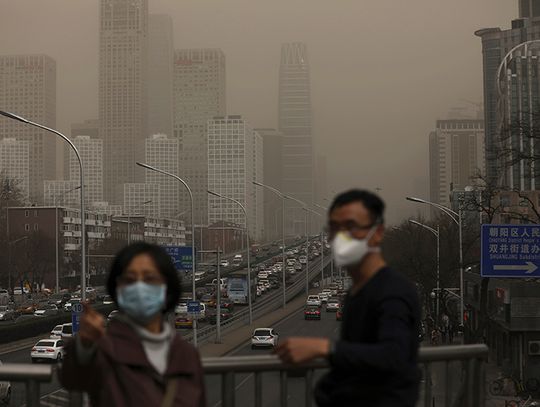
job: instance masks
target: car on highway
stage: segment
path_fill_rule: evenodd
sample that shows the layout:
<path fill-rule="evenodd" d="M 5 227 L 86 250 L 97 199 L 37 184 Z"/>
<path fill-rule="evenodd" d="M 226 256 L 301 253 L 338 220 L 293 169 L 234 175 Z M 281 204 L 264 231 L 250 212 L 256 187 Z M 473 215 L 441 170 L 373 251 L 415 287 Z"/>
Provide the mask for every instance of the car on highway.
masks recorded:
<path fill-rule="evenodd" d="M 5 298 L 9 299 L 10 295 L 9 296 L 9 291 L 6 289 L 0 289 L 0 299 L 4 299 Z"/>
<path fill-rule="evenodd" d="M 102 297 L 102 301 L 103 305 L 110 305 L 114 304 L 114 302 L 113 298 L 109 295 L 105 295 Z"/>
<path fill-rule="evenodd" d="M 31 350 L 31 357 L 32 363 L 36 363 L 36 362 L 41 360 L 45 361 L 46 360 L 59 362 L 63 359 L 64 353 L 64 341 L 61 339 L 45 339 L 37 342 L 37 343 Z"/>
<path fill-rule="evenodd" d="M 329 285 L 330 295 L 335 296 L 338 294 L 339 286 L 336 284 L 334 283 Z"/>
<path fill-rule="evenodd" d="M 343 308 L 341 306 L 336 312 L 336 321 L 342 321 L 343 312 Z"/>
<path fill-rule="evenodd" d="M 309 295 L 306 301 L 306 306 L 314 306 L 321 307 L 322 305 L 322 303 L 320 297 L 317 295 Z"/>
<path fill-rule="evenodd" d="M 13 290 L 13 294 L 16 295 L 29 294 L 30 292 L 28 288 L 26 287 L 23 288 L 19 287 L 15 287 Z"/>
<path fill-rule="evenodd" d="M 215 307 L 216 305 L 216 300 L 213 294 L 204 294 L 201 298 L 201 303 L 203 303 L 208 307 Z"/>
<path fill-rule="evenodd" d="M 318 294 L 323 304 L 326 303 L 329 297 L 329 294 L 323 290 Z"/>
<path fill-rule="evenodd" d="M 193 328 L 193 320 L 184 315 L 180 315 L 182 316 L 176 316 L 175 321 L 175 327 L 178 328 Z"/>
<path fill-rule="evenodd" d="M 61 339 L 73 338 L 73 334 L 72 323 L 64 323 L 66 324 L 62 324 L 62 328 L 60 336 L 61 336 Z"/>
<path fill-rule="evenodd" d="M 321 313 L 319 307 L 315 306 L 306 306 L 304 310 L 304 318 L 305 320 L 309 320 L 313 319 L 320 320 L 321 318 Z"/>
<path fill-rule="evenodd" d="M 68 293 L 60 293 L 58 294 L 53 294 L 48 298 L 48 302 L 49 304 L 53 304 L 60 308 L 62 308 L 66 302 L 70 300 L 72 296 Z"/>
<path fill-rule="evenodd" d="M 300 264 L 306 264 L 307 262 L 307 256 L 303 255 L 301 256 L 299 256 L 299 260 Z"/>
<path fill-rule="evenodd" d="M 296 263 L 295 266 L 294 265 L 296 271 L 301 271 L 302 269 L 302 264 L 298 263 Z"/>
<path fill-rule="evenodd" d="M 0 320 L 3 321 L 13 320 L 17 317 L 16 316 L 15 310 L 6 305 L 2 305 L 1 307 L 0 305 Z"/>
<path fill-rule="evenodd" d="M 262 347 L 270 347 L 275 348 L 278 344 L 279 337 L 276 331 L 272 328 L 258 328 L 253 331 L 253 334 L 251 340 L 251 348 L 254 349 Z"/>
<path fill-rule="evenodd" d="M 340 307 L 340 303 L 338 299 L 336 298 L 329 298 L 326 305 L 326 312 L 337 312 L 337 311 Z"/>
<path fill-rule="evenodd" d="M 38 306 L 36 310 L 34 312 L 34 316 L 42 317 L 49 316 L 58 315 L 59 311 L 56 305 L 52 304 L 48 304 L 46 305 L 42 305 Z"/>
<path fill-rule="evenodd" d="M 81 302 L 81 298 L 80 297 L 73 296 L 70 300 L 65 303 L 63 308 L 65 312 L 71 312 L 73 303 L 77 302 Z"/>
<path fill-rule="evenodd" d="M 114 310 L 110 312 L 107 318 L 107 323 L 108 323 L 113 319 L 114 319 L 117 314 L 119 314 L 119 311 L 118 310 Z"/>
<path fill-rule="evenodd" d="M 222 323 L 227 320 L 232 318 L 233 314 L 229 311 L 225 309 L 220 311 L 220 322 Z M 214 311 L 208 315 L 208 319 L 209 323 L 213 325 L 217 324 L 217 312 Z"/>
<path fill-rule="evenodd" d="M 220 263 L 221 268 L 222 267 L 226 267 L 225 268 L 230 266 L 230 265 L 229 261 L 225 259 L 226 260 L 222 260 Z"/>
<path fill-rule="evenodd" d="M 8 406 L 10 405 L 11 397 L 11 383 L 8 381 L 0 381 L 0 400 L 4 405 Z M 2 366 L 2 362 L 0 360 L 0 366 Z"/>
<path fill-rule="evenodd" d="M 51 330 L 50 334 L 50 338 L 53 339 L 57 339 L 61 338 L 62 328 L 63 325 L 57 325 Z"/>

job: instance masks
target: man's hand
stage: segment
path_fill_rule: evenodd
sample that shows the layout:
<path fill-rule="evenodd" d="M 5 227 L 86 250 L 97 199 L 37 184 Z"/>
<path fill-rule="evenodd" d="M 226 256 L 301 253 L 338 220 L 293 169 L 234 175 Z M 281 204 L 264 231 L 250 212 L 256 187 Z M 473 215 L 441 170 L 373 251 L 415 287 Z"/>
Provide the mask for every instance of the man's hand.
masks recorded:
<path fill-rule="evenodd" d="M 83 303 L 84 310 L 80 322 L 80 328 L 78 334 L 82 344 L 87 347 L 91 346 L 105 334 L 105 320 L 103 316 L 92 308 L 88 303 L 84 302 Z"/>
<path fill-rule="evenodd" d="M 296 337 L 292 337 L 287 339 L 283 342 L 275 349 L 275 353 L 279 356 L 282 361 L 286 363 L 301 363 L 309 361 L 319 357 L 325 357 L 328 355 L 330 347 L 330 340 L 324 338 Z"/>

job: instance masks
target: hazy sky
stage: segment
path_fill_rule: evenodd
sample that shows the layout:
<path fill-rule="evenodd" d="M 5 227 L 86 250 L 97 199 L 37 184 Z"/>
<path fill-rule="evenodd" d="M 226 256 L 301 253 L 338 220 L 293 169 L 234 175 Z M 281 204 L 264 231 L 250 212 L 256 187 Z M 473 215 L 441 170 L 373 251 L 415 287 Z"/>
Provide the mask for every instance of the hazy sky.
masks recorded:
<path fill-rule="evenodd" d="M 463 103 L 460 99 L 482 101 L 481 42 L 473 33 L 479 28 L 499 26 L 508 28 L 511 20 L 517 16 L 517 0 L 149 0 L 151 13 L 167 13 L 173 17 L 175 48 L 221 47 L 227 56 L 227 109 L 229 114 L 242 114 L 256 127 L 276 127 L 279 58 L 281 42 L 303 41 L 307 43 L 311 70 L 314 129 L 317 151 L 328 156 L 329 190 L 339 190 L 355 186 L 370 188 L 380 187 L 388 205 L 388 218 L 392 223 L 416 212 L 417 208 L 403 199 L 408 193 L 428 197 L 428 135 L 437 118 L 444 118 L 449 108 Z M 97 117 L 98 0 L 0 0 L 0 54 L 46 53 L 57 61 L 57 124 L 60 130 L 68 132 L 71 123 Z"/>

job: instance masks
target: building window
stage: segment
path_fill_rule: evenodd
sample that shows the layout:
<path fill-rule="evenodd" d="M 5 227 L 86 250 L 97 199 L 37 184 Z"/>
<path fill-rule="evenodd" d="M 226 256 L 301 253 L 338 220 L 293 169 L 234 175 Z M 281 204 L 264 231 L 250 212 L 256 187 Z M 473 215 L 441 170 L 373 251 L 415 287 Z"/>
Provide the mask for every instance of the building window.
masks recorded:
<path fill-rule="evenodd" d="M 34 231 L 38 231 L 39 227 L 38 229 L 38 224 L 36 224 L 38 223 L 34 224 Z"/>
<path fill-rule="evenodd" d="M 30 225 L 29 224 L 25 224 L 25 231 L 30 231 Z"/>
<path fill-rule="evenodd" d="M 29 217 L 29 211 L 27 210 L 25 210 L 25 217 Z"/>
<path fill-rule="evenodd" d="M 38 211 L 36 210 L 34 210 L 34 217 L 38 217 Z"/>

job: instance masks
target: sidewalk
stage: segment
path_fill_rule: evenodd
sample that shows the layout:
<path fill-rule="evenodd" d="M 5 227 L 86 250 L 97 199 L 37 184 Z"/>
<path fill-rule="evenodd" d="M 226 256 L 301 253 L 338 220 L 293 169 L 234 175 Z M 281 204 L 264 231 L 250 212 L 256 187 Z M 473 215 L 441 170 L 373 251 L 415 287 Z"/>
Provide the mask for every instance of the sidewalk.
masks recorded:
<path fill-rule="evenodd" d="M 249 341 L 255 328 L 262 327 L 271 327 L 278 322 L 300 310 L 305 306 L 306 297 L 302 294 L 287 304 L 285 308 L 281 308 L 253 321 L 252 325 L 245 325 L 238 328 L 233 331 L 222 336 L 219 344 L 213 343 L 213 339 L 199 347 L 201 357 L 214 357 L 223 356 L 237 349 Z M 316 293 L 318 289 L 312 289 L 309 294 Z"/>

